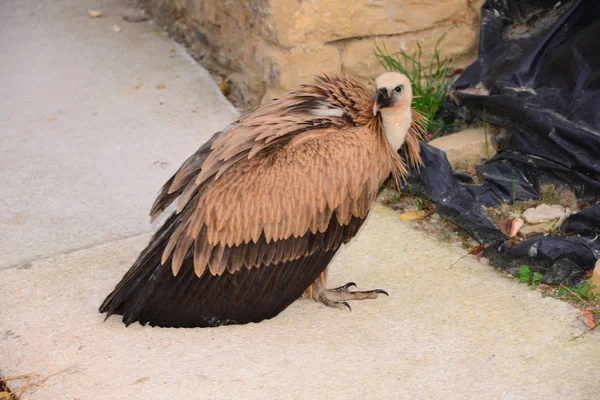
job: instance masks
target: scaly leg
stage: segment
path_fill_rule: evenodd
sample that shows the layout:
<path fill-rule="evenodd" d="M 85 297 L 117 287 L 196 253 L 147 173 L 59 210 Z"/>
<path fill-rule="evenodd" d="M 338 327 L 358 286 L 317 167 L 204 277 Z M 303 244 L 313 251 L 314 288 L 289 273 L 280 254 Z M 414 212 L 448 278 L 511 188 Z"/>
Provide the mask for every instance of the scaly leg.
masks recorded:
<path fill-rule="evenodd" d="M 316 281 L 309 286 L 305 291 L 302 297 L 302 298 L 316 300 L 314 301 L 319 301 L 316 296 L 317 292 L 317 282 L 320 282 L 323 287 L 327 286 L 326 285 L 327 275 L 327 267 L 319 276 Z"/>

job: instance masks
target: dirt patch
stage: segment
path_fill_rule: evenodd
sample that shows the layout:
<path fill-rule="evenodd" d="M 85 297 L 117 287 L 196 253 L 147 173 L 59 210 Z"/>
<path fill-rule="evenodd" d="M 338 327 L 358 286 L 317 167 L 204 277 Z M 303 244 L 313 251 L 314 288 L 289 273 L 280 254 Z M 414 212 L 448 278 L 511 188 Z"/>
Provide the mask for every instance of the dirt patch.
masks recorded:
<path fill-rule="evenodd" d="M 390 188 L 384 188 L 380 193 L 378 197 L 379 202 L 391 208 L 399 213 L 399 218 L 412 221 L 414 229 L 424 232 L 429 236 L 437 238 L 445 242 L 451 243 L 467 250 L 477 246 L 477 242 L 464 230 L 457 225 L 440 217 L 435 211 L 435 204 L 429 200 L 409 195 Z"/>

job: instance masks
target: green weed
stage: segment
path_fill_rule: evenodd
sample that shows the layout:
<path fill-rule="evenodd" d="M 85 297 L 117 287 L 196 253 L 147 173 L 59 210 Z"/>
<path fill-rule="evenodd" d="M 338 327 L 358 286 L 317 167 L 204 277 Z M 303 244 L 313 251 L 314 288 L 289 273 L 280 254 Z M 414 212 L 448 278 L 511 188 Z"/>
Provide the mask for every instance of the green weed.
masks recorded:
<path fill-rule="evenodd" d="M 522 265 L 517 275 L 517 279 L 522 283 L 526 283 L 531 289 L 537 287 L 543 278 L 543 274 L 537 272 L 533 272 L 528 265 Z"/>
<path fill-rule="evenodd" d="M 585 280 L 577 285 L 573 288 L 561 285 L 556 294 L 558 298 L 563 298 L 577 303 L 581 303 L 588 306 L 592 306 L 597 297 L 596 293 L 592 290 L 596 288 L 596 287 L 591 280 Z"/>

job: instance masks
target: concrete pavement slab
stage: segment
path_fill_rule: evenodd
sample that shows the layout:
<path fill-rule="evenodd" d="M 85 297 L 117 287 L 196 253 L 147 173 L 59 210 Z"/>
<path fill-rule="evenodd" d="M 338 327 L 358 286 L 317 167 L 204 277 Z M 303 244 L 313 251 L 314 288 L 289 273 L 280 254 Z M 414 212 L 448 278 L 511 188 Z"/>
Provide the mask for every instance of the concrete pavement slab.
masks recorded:
<path fill-rule="evenodd" d="M 600 364 L 600 335 L 591 332 L 574 341 L 570 340 L 585 331 L 577 310 L 565 303 L 541 295 L 468 257 L 451 266 L 465 251 L 414 230 L 409 222 L 400 221 L 397 213 L 378 204 L 358 236 L 336 256 L 330 270 L 330 286 L 336 286 L 352 280 L 361 288 L 384 288 L 391 296 L 353 303 L 353 312 L 328 308 L 308 300 L 299 300 L 276 318 L 256 324 L 205 329 L 170 329 L 143 327 L 136 323 L 126 329 L 117 316 L 105 321 L 96 309 L 150 238 L 143 235 L 1 271 L 2 303 L 0 310 L 0 368 L 5 376 L 34 373 L 41 377 L 65 370 L 22 395 L 21 400 L 54 399 L 355 399 L 597 399 L 600 386 L 596 377 Z"/>
<path fill-rule="evenodd" d="M 185 51 L 149 22 L 127 24 L 119 15 L 127 4 L 118 0 L 51 0 L 0 0 L 0 225 L 0 268 L 42 256 L 70 250 L 150 231 L 148 211 L 159 188 L 185 159 L 211 135 L 231 121 L 237 113 L 221 94 L 208 73 L 193 61 Z M 91 19 L 87 9 L 99 9 L 103 12 L 101 18 Z M 112 30 L 115 23 L 122 28 L 119 33 Z M 162 83 L 166 88 L 156 89 Z"/>
<path fill-rule="evenodd" d="M 184 51 L 149 23 L 128 24 L 118 17 L 125 4 L 117 0 L 7 0 L 0 2 L 0 236 L 0 368 L 2 377 L 33 373 L 33 385 L 21 395 L 21 400 L 54 399 L 224 399 L 303 398 L 510 399 L 596 399 L 600 385 L 595 377 L 600 367 L 600 336 L 593 332 L 571 341 L 585 330 L 577 309 L 506 279 L 491 268 L 466 258 L 451 266 L 465 251 L 423 235 L 389 209 L 378 205 L 355 240 L 335 257 L 330 274 L 331 287 L 355 280 L 361 289 L 382 288 L 391 296 L 353 304 L 353 312 L 330 309 L 310 301 L 298 301 L 276 318 L 256 324 L 205 329 L 162 329 L 133 325 L 127 329 L 116 316 L 104 322 L 97 308 L 147 243 L 151 228 L 146 214 L 159 187 L 194 149 L 236 115 L 209 77 Z M 87 10 L 102 8 L 102 17 L 90 20 Z M 25 382 L 13 381 L 13 388 Z"/>

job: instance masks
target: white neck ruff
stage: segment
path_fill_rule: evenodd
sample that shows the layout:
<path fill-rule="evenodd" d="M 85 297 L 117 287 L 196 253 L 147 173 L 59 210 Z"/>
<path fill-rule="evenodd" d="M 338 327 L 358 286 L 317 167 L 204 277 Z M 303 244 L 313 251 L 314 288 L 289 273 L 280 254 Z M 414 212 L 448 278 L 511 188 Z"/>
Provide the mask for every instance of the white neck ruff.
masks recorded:
<path fill-rule="evenodd" d="M 411 125 L 412 119 L 411 110 L 409 106 L 408 110 L 393 108 L 381 110 L 384 131 L 387 138 L 393 149 L 398 150 L 400 149 L 404 142 Z"/>

